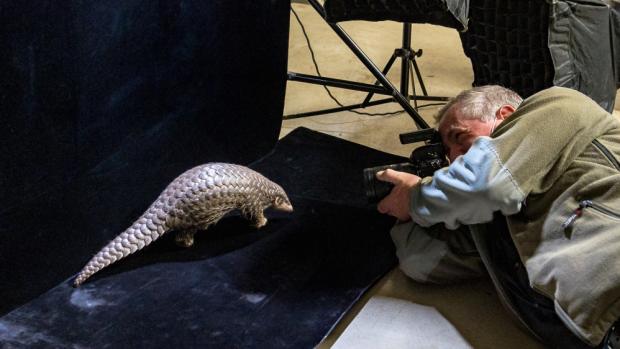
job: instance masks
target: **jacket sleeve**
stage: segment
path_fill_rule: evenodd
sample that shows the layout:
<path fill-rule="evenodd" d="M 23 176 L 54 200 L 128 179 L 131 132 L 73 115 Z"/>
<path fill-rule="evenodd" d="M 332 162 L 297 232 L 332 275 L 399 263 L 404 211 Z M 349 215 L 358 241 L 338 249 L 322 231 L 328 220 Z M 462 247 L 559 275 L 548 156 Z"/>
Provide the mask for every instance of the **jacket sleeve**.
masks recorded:
<path fill-rule="evenodd" d="M 492 137 L 479 137 L 465 155 L 456 159 L 448 168 L 437 171 L 432 178 L 426 178 L 417 186 L 413 188 L 410 205 L 410 214 L 413 220 L 422 225 L 427 226 L 444 221 L 447 227 L 453 228 L 461 224 L 478 224 L 490 221 L 494 211 L 500 211 L 505 215 L 516 214 L 527 196 L 545 192 L 592 140 L 617 124 L 616 120 L 585 95 L 570 89 L 555 87 L 543 91 L 526 99 L 511 116 L 499 125 Z"/>
<path fill-rule="evenodd" d="M 455 231 L 449 231 L 442 225 L 436 225 L 426 228 L 409 221 L 409 222 L 395 225 L 391 231 L 391 236 L 396 247 L 396 253 L 399 260 L 399 267 L 409 277 L 419 282 L 440 284 L 475 278 L 485 275 L 485 270 L 474 244 L 469 231 L 465 227 Z"/>
<path fill-rule="evenodd" d="M 428 226 L 442 222 L 450 229 L 454 229 L 461 224 L 473 224 L 484 223 L 492 220 L 493 212 L 500 211 L 506 215 L 515 214 L 520 210 L 522 202 L 526 197 L 514 180 L 511 173 L 502 163 L 489 137 L 479 137 L 465 155 L 459 157 L 448 167 L 437 171 L 433 177 L 424 178 L 412 191 L 410 206 L 410 214 L 413 220 L 423 226 Z"/>

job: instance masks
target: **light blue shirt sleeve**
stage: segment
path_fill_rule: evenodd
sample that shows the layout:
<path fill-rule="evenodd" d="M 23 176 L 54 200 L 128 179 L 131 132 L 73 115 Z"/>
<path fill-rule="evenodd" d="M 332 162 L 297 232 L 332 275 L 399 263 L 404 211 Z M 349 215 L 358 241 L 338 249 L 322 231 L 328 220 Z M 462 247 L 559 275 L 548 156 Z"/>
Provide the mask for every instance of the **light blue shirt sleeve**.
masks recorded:
<path fill-rule="evenodd" d="M 438 223 L 443 222 L 448 229 L 455 229 L 461 224 L 477 224 L 491 221 L 495 211 L 500 211 L 506 215 L 518 213 L 526 196 L 514 180 L 510 172 L 502 163 L 493 145 L 492 139 L 488 137 L 478 137 L 467 153 L 459 157 L 448 167 L 437 171 L 431 180 L 424 180 L 418 185 L 413 188 L 410 203 L 410 215 L 415 222 L 423 226 L 428 226 Z"/>

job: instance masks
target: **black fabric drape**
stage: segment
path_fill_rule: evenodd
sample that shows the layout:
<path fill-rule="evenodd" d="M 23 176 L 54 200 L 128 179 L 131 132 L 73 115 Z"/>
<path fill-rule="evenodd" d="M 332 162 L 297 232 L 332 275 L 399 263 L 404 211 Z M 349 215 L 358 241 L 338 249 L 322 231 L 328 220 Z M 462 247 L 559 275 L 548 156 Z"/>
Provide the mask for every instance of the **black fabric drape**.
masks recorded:
<path fill-rule="evenodd" d="M 164 186 L 183 171 L 195 165 L 211 161 L 249 163 L 272 149 L 278 137 L 283 107 L 288 43 L 289 1 L 141 1 L 135 0 L 69 1 L 0 1 L 0 199 L 0 276 L 0 314 L 5 312 L 43 292 L 74 273 L 106 242 L 110 240 L 155 199 Z"/>

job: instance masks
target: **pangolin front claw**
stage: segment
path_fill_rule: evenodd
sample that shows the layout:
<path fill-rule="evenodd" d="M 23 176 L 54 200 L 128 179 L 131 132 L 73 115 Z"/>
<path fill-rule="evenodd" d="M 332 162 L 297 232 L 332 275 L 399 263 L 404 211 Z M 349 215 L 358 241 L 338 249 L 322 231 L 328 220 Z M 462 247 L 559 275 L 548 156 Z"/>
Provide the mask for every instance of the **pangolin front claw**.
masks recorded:
<path fill-rule="evenodd" d="M 253 225 L 258 229 L 266 225 L 267 221 L 267 219 L 261 214 L 259 218 L 258 216 L 255 220 Z"/>

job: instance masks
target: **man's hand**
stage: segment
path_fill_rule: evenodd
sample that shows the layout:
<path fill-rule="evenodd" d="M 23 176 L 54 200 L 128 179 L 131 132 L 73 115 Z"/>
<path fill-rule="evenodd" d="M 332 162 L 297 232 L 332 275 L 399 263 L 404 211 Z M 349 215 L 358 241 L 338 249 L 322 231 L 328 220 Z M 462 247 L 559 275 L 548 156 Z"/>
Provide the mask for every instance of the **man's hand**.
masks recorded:
<path fill-rule="evenodd" d="M 380 201 L 378 205 L 378 211 L 395 217 L 399 220 L 404 222 L 411 219 L 409 212 L 409 204 L 411 193 L 411 188 L 417 184 L 421 178 L 415 175 L 405 172 L 395 171 L 391 169 L 387 169 L 376 174 L 376 178 L 380 180 L 392 183 L 394 186 L 389 195 Z"/>

